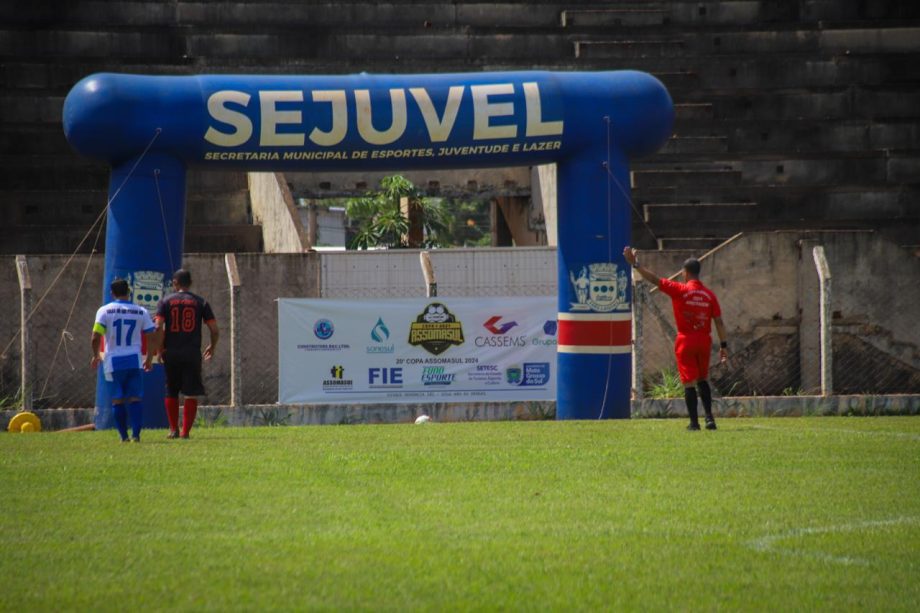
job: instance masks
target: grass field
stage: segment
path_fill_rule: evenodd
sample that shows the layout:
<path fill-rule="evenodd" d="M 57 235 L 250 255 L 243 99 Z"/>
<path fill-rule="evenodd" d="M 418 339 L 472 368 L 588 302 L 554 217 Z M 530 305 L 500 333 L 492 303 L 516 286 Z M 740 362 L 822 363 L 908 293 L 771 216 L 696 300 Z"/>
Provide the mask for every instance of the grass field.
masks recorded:
<path fill-rule="evenodd" d="M 493 609 L 592 609 L 919 610 L 920 601 L 920 418 L 851 418 L 724 419 L 718 432 L 687 433 L 681 420 L 661 420 L 198 429 L 190 441 L 166 441 L 162 431 L 147 431 L 141 445 L 121 445 L 113 432 L 0 435 L 0 577 L 0 609 L 14 611 L 44 610 Z"/>

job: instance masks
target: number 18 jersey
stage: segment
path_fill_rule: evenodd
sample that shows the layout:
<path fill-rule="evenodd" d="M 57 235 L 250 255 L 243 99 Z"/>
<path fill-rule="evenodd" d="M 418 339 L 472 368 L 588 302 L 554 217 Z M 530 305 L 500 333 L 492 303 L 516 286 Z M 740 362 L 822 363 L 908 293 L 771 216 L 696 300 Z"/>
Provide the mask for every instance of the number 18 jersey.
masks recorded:
<path fill-rule="evenodd" d="M 154 331 L 154 324 L 147 310 L 128 301 L 116 300 L 98 309 L 93 330 L 104 337 L 105 341 L 103 368 L 105 373 L 109 374 L 117 370 L 135 369 L 143 366 L 141 359 L 142 333 L 150 333 Z"/>
<path fill-rule="evenodd" d="M 200 358 L 201 352 L 202 322 L 209 322 L 215 319 L 210 304 L 203 298 L 188 291 L 181 291 L 165 297 L 159 301 L 156 314 L 157 321 L 164 321 L 165 335 L 163 345 L 164 356 L 166 360 L 173 358 L 181 358 L 185 359 Z"/>

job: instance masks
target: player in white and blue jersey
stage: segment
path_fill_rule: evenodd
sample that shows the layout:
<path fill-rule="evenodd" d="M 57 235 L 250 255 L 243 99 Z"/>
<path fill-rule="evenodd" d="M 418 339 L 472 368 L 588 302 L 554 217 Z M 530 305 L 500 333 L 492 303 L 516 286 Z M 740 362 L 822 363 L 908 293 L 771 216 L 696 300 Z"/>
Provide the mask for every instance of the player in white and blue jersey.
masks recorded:
<path fill-rule="evenodd" d="M 143 392 L 143 381 L 142 374 L 145 364 L 142 355 L 142 335 L 154 333 L 155 325 L 146 309 L 129 301 L 130 290 L 127 281 L 115 278 L 110 285 L 113 301 L 99 308 L 96 315 L 92 338 L 92 368 L 103 364 L 104 376 L 112 400 L 114 419 L 123 443 L 129 441 L 127 428 L 129 416 L 132 430 L 131 440 L 139 443 L 143 416 L 142 404 Z M 147 351 L 151 353 L 157 348 L 148 346 Z M 101 348 L 104 338 L 104 354 Z"/>

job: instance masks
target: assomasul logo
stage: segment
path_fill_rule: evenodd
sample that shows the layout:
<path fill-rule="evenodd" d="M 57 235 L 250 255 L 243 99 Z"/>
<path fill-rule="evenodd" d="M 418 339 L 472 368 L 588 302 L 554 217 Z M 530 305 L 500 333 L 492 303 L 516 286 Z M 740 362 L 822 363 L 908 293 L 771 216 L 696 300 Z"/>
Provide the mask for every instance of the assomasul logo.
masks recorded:
<path fill-rule="evenodd" d="M 437 355 L 441 354 L 452 345 L 461 345 L 464 341 L 462 325 L 443 303 L 430 303 L 410 326 L 410 332 L 408 341 L 410 345 L 421 346 L 430 353 Z"/>
<path fill-rule="evenodd" d="M 345 368 L 341 365 L 332 365 L 329 371 L 331 378 L 325 378 L 322 382 L 322 387 L 324 391 L 350 390 L 353 386 L 353 380 L 345 378 Z"/>

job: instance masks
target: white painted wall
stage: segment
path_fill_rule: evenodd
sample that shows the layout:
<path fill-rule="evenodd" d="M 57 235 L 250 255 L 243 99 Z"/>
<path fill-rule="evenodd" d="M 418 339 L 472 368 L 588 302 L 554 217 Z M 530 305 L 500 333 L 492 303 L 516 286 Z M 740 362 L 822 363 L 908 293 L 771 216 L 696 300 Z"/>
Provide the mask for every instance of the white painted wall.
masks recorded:
<path fill-rule="evenodd" d="M 437 279 L 439 296 L 491 296 L 512 295 L 531 296 L 556 294 L 556 249 L 547 247 L 530 248 L 462 249 L 434 250 L 430 251 Z M 322 253 L 322 298 L 410 297 L 425 295 L 425 285 L 419 261 L 419 250 L 389 250 L 381 251 Z"/>

